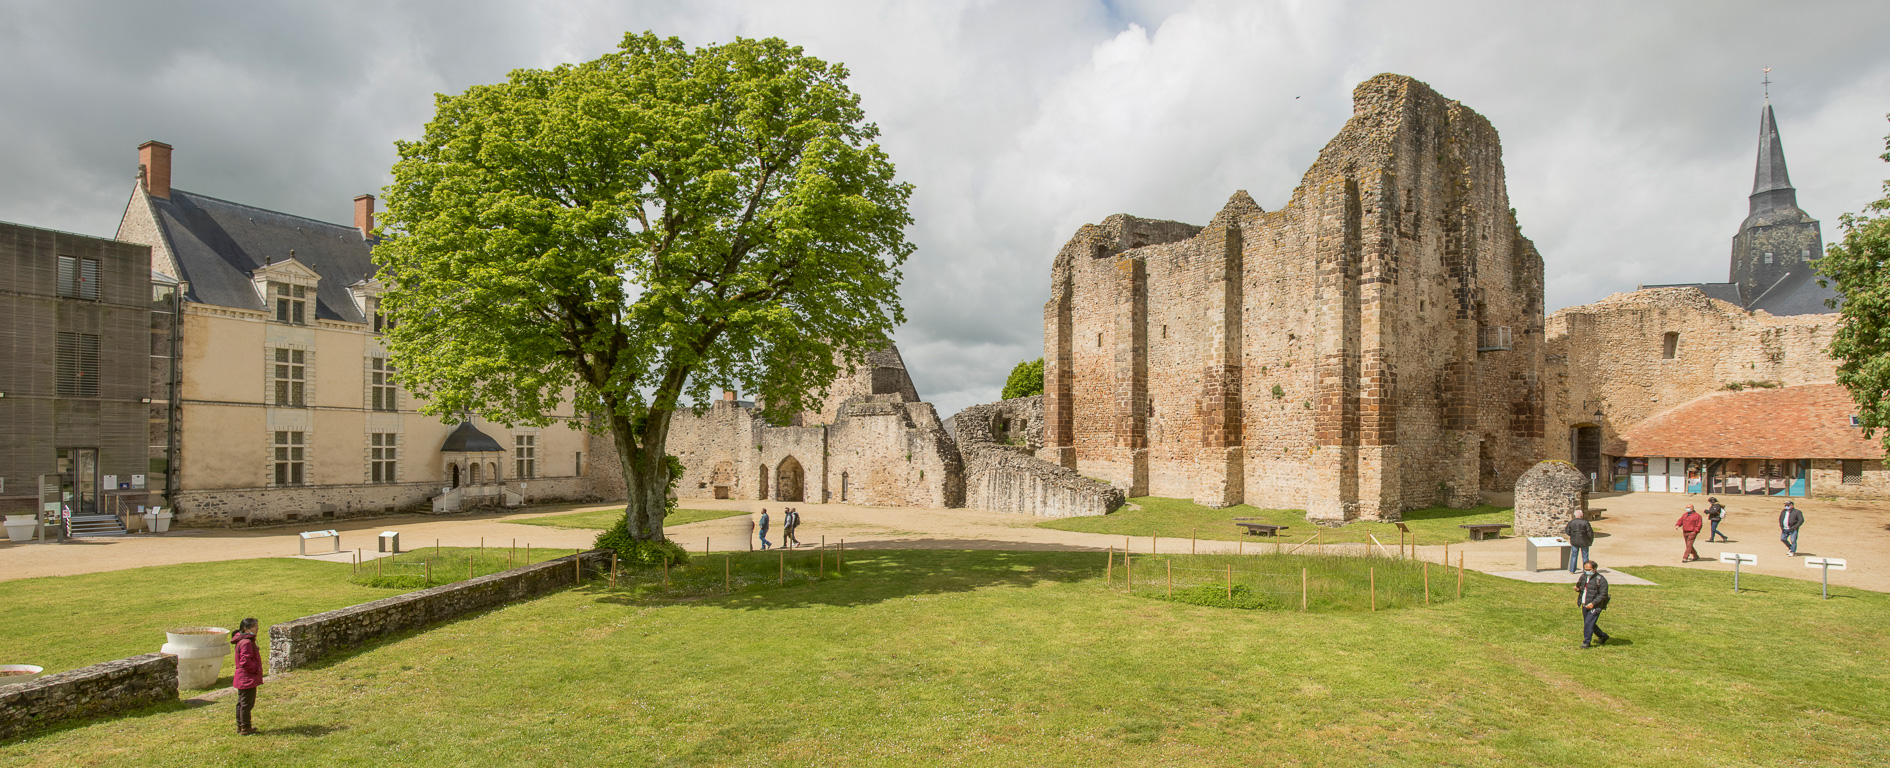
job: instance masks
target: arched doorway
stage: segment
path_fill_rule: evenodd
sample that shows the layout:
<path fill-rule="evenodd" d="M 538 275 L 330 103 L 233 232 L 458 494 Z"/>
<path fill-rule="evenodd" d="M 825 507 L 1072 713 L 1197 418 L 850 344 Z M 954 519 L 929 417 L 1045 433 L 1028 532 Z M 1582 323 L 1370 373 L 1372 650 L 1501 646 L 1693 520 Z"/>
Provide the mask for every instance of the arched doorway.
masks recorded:
<path fill-rule="evenodd" d="M 1601 427 L 1591 424 L 1573 426 L 1570 431 L 1571 456 L 1576 467 L 1585 477 L 1593 478 L 1592 485 L 1596 488 L 1606 488 L 1609 479 L 1598 476 L 1603 465 L 1601 457 Z"/>
<path fill-rule="evenodd" d="M 451 487 L 456 488 L 460 487 L 461 483 L 461 467 L 456 463 L 451 465 Z"/>
<path fill-rule="evenodd" d="M 480 463 L 476 462 L 471 464 L 470 475 L 470 483 L 475 486 L 482 485 L 482 467 Z"/>
<path fill-rule="evenodd" d="M 799 461 L 790 455 L 779 463 L 777 471 L 777 500 L 799 502 L 803 501 L 804 489 L 804 470 Z"/>
<path fill-rule="evenodd" d="M 496 462 L 488 462 L 487 467 L 487 483 L 497 484 L 500 481 L 499 472 L 498 473 Z"/>
<path fill-rule="evenodd" d="M 769 480 L 770 468 L 764 465 L 759 468 L 758 499 L 763 500 L 769 500 Z"/>

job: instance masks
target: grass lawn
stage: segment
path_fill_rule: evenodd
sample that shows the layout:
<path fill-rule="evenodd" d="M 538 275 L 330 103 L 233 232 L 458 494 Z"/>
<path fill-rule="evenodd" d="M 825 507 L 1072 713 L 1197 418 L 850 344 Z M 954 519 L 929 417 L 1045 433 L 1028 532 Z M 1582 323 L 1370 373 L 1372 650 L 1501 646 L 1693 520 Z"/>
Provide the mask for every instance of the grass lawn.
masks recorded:
<path fill-rule="evenodd" d="M 850 551 L 845 575 L 767 586 L 768 552 L 731 556 L 764 578 L 730 594 L 716 594 L 723 556 L 705 557 L 673 574 L 672 590 L 590 584 L 395 639 L 306 669 L 262 689 L 255 717 L 263 736 L 235 737 L 228 698 L 203 708 L 163 707 L 0 745 L 0 764 L 62 766 L 224 765 L 587 766 L 1151 765 L 1652 766 L 1882 765 L 1890 762 L 1890 667 L 1890 596 L 1841 588 L 1826 602 L 1808 582 L 1749 575 L 1745 594 L 1730 594 L 1724 574 L 1673 568 L 1632 569 L 1662 587 L 1620 587 L 1603 623 L 1618 640 L 1605 647 L 1578 651 L 1579 622 L 1566 588 L 1471 575 L 1462 601 L 1378 612 L 1241 611 L 1178 603 L 1106 588 L 1095 552 Z"/>
<path fill-rule="evenodd" d="M 524 524 L 563 528 L 606 530 L 624 515 L 624 509 L 614 508 L 580 512 L 529 519 L 510 521 Z M 665 528 L 705 521 L 749 514 L 740 510 L 711 510 L 677 509 L 665 518 Z"/>
<path fill-rule="evenodd" d="M 1256 518 L 1250 521 L 1289 526 L 1281 538 L 1294 542 L 1301 541 L 1322 529 L 1307 521 L 1303 510 L 1271 510 L 1242 505 L 1217 509 L 1199 505 L 1187 500 L 1155 497 L 1142 497 L 1129 500 L 1142 509 L 1124 508 L 1106 516 L 1057 518 L 1037 523 L 1041 528 L 1142 537 L 1153 536 L 1180 539 L 1272 541 L 1266 538 L 1248 535 L 1234 524 L 1236 518 Z M 1418 538 L 1419 544 L 1438 544 L 1468 540 L 1468 531 L 1457 527 L 1461 524 L 1492 523 L 1513 523 L 1513 509 L 1485 505 L 1469 509 L 1433 508 L 1404 512 L 1403 521 Z M 1356 520 L 1341 527 L 1323 529 L 1322 542 L 1338 543 L 1368 543 L 1371 536 L 1395 551 L 1400 536 L 1396 524 Z"/>

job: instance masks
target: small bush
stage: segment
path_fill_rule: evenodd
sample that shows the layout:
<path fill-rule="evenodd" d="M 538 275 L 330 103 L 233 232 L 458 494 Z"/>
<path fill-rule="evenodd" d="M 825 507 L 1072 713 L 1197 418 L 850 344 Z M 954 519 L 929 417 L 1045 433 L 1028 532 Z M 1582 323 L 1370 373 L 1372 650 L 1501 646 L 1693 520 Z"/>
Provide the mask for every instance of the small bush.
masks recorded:
<path fill-rule="evenodd" d="M 595 548 L 617 552 L 620 563 L 627 564 L 661 565 L 666 561 L 673 565 L 687 564 L 690 555 L 679 545 L 667 540 L 659 541 L 640 541 L 633 538 L 627 530 L 627 518 L 619 517 L 612 526 L 599 534 L 595 541 Z"/>

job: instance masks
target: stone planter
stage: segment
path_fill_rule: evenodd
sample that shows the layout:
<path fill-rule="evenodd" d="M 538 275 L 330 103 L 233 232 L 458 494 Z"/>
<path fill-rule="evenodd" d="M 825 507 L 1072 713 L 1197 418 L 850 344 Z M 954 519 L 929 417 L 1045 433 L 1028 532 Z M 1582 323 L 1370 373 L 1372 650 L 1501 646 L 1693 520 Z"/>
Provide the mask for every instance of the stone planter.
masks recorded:
<path fill-rule="evenodd" d="M 29 682 L 38 678 L 43 674 L 43 667 L 31 665 L 0 665 L 0 686 L 4 686 Z"/>
<path fill-rule="evenodd" d="M 14 542 L 26 542 L 32 539 L 37 525 L 33 515 L 8 515 L 5 519 L 4 526 L 8 539 Z"/>
<path fill-rule="evenodd" d="M 166 631 L 168 641 L 160 648 L 160 652 L 178 657 L 178 683 L 180 689 L 206 689 L 214 686 L 219 678 L 224 656 L 233 652 L 229 642 L 230 633 L 228 629 L 213 627 L 191 627 Z"/>

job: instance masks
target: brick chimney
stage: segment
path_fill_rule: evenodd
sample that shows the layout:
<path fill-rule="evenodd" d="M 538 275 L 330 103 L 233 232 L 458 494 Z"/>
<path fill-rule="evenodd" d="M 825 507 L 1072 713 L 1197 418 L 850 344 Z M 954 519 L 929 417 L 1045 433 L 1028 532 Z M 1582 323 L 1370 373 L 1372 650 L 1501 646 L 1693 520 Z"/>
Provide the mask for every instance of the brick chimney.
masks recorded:
<path fill-rule="evenodd" d="M 737 393 L 733 390 L 724 390 L 723 395 L 723 400 L 728 401 L 735 401 Z"/>
<path fill-rule="evenodd" d="M 171 191 L 171 162 L 172 146 L 158 141 L 152 140 L 139 145 L 140 173 L 146 193 L 159 198 L 168 199 Z"/>
<path fill-rule="evenodd" d="M 364 238 L 371 239 L 373 236 L 375 199 L 373 195 L 363 194 L 354 198 L 354 224 L 361 232 Z"/>

